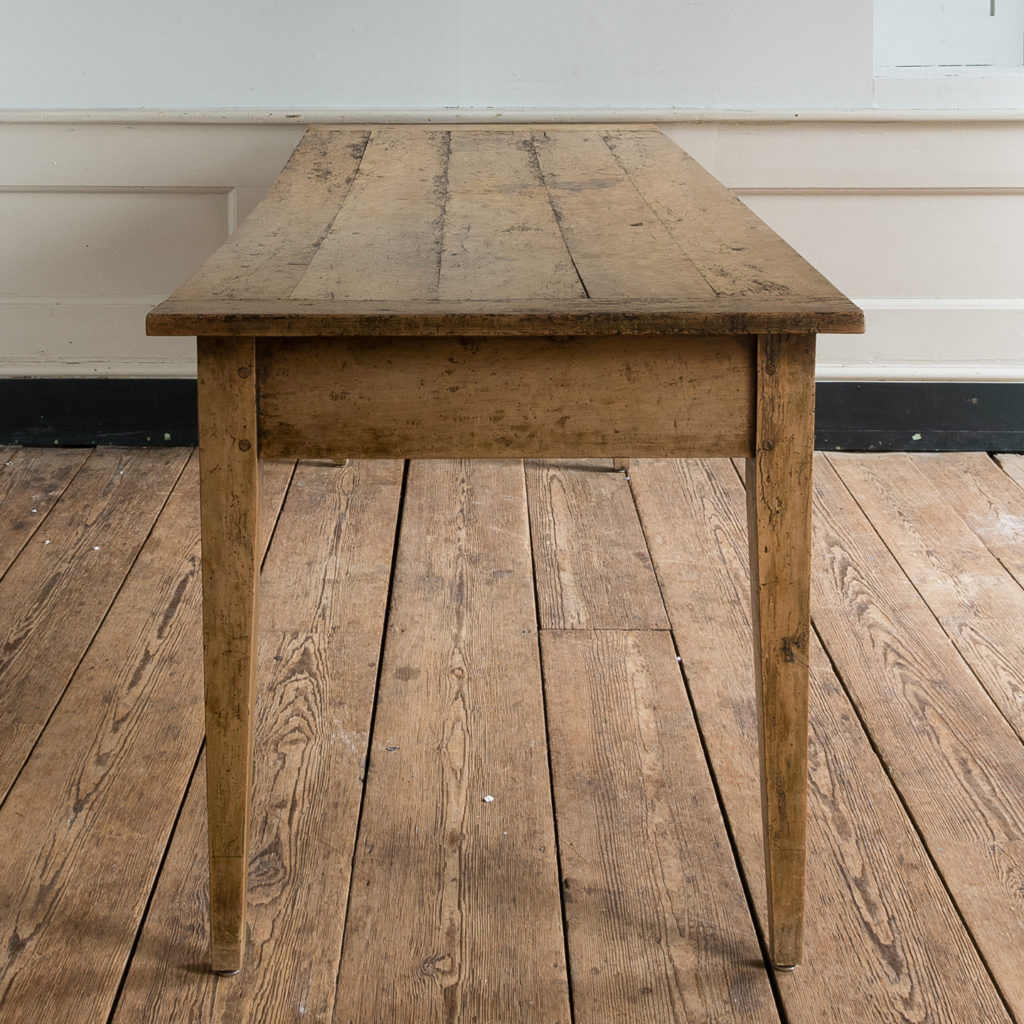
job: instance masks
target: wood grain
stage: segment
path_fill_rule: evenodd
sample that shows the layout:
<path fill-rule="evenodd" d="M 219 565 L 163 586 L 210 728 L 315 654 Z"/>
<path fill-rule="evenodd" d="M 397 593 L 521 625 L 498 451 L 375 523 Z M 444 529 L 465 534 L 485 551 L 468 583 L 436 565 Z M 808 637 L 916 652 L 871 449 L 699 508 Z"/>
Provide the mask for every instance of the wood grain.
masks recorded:
<path fill-rule="evenodd" d="M 541 633 L 554 788 L 572 977 L 574 1018 L 577 1024 L 621 1022 L 775 1022 L 779 1019 L 689 706 L 671 639 L 667 632 L 546 630 Z"/>
<path fill-rule="evenodd" d="M 776 966 L 790 969 L 802 960 L 806 831 L 807 731 L 810 600 L 811 484 L 814 431 L 814 336 L 782 338 L 763 336 L 758 339 L 757 406 L 754 455 L 746 460 L 747 514 L 758 718 L 770 957 Z"/>
<path fill-rule="evenodd" d="M 254 776 L 249 945 L 242 975 L 215 981 L 206 968 L 208 926 L 206 901 L 205 812 L 201 772 L 194 780 L 129 972 L 115 1022 L 178 1022 L 202 1005 L 212 1019 L 276 1021 L 329 1018 L 334 999 L 351 862 L 361 793 L 402 472 L 401 464 L 378 462 L 333 467 L 304 465 L 295 473 L 264 569 L 265 613 L 261 620 Z"/>
<path fill-rule="evenodd" d="M 175 813 L 201 741 L 197 476 L 195 463 L 186 467 L 0 814 L 1 1020 L 106 1021 L 126 967 L 116 1024 L 144 1021 L 307 1020 L 321 1013 L 337 949 L 340 895 L 303 898 L 304 886 L 346 870 L 352 850 L 341 836 L 350 812 L 331 809 L 351 792 L 344 782 L 317 796 L 329 728 L 308 732 L 316 716 L 319 663 L 301 634 L 327 645 L 326 625 L 334 616 L 359 615 L 358 602 L 344 600 L 368 570 L 359 557 L 348 569 L 330 555 L 337 513 L 360 505 L 362 467 L 301 467 L 273 540 L 289 539 L 284 589 L 275 593 L 261 641 L 260 694 L 271 728 L 254 776 L 254 835 L 268 837 L 252 887 L 251 918 L 260 965 L 255 974 L 216 981 L 208 971 L 202 764 L 179 820 Z M 849 680 L 859 699 L 854 708 L 822 651 L 812 643 L 807 959 L 794 975 L 776 976 L 781 1015 L 793 1024 L 1010 1022 L 967 928 L 980 934 L 1001 985 L 1014 984 L 1022 948 L 1015 882 L 1021 876 L 1014 768 L 1021 750 L 980 686 L 963 687 L 969 675 L 922 602 L 855 502 L 828 513 L 865 531 L 860 546 L 818 513 L 831 539 L 818 549 L 815 602 L 839 585 L 846 597 L 828 612 L 843 643 L 862 651 Z M 729 464 L 638 460 L 630 470 L 723 804 L 761 927 L 764 901 L 742 487 Z M 654 837 L 595 825 L 612 818 L 582 812 L 583 798 L 604 809 L 613 805 L 581 771 L 580 829 L 603 838 L 603 862 L 580 856 L 582 873 L 666 864 L 649 893 L 576 889 L 577 910 L 617 897 L 607 928 L 651 970 L 638 1007 L 728 971 L 736 950 L 712 947 L 697 973 L 660 974 L 665 958 L 656 928 L 678 906 L 713 915 L 737 898 L 730 886 L 706 904 L 675 884 L 671 821 L 686 822 L 696 757 L 659 739 L 680 726 L 677 703 L 658 703 L 653 722 L 627 695 L 652 697 L 651 672 L 646 638 L 594 637 L 601 657 L 569 662 L 623 703 L 603 703 L 566 673 L 566 713 L 550 716 L 554 730 L 593 728 L 603 747 L 559 743 L 552 754 L 576 765 L 594 762 L 629 795 L 638 792 L 629 752 L 653 766 L 682 752 L 677 795 L 670 773 L 662 790 L 645 778 L 651 806 L 665 809 L 666 831 Z M 621 971 L 578 978 L 577 1016 L 604 992 L 628 1021 L 630 1009 L 616 996 L 641 977 L 628 960 Z M 507 724 L 508 764 L 520 765 L 543 735 Z M 81 591 L 71 588 L 46 613 L 72 633 Z M 680 869 L 711 878 L 727 860 L 679 856 Z M 440 789 L 431 778 L 420 787 L 421 817 L 434 822 Z M 321 842 L 310 815 L 292 813 L 292 801 L 325 812 L 331 843 Z M 515 975 L 535 950 L 521 940 L 505 973 Z M 61 529 L 79 531 L 91 505 L 74 505 Z M 437 545 L 434 517 L 423 512 L 421 549 Z M 616 947 L 578 943 L 576 955 L 613 956 Z M 925 824 L 942 880 L 914 828 Z M 265 464 L 270 479 L 286 485 L 290 467 Z M 273 548 L 266 562 L 267 591 L 278 587 Z M 365 544 L 376 545 L 377 516 L 367 511 Z M 382 934 L 404 933 L 403 917 L 379 922 Z M 637 744 L 615 728 L 636 714 Z M 417 597 L 445 584 L 434 578 L 404 592 Z M 584 849 L 561 835 L 563 864 Z M 361 962 L 367 975 L 387 976 L 379 957 Z M 164 862 L 141 934 L 138 918 Z M 276 515 L 269 482 L 262 493 L 271 523 Z M 407 623 L 425 614 L 418 600 L 403 615 Z M 740 985 L 733 1005 L 748 1005 L 750 989 Z M 75 499 L 73 489 L 52 508 L 51 517 Z M 617 667 L 627 661 L 636 669 L 634 683 Z M 763 970 L 751 958 L 740 979 Z M 470 593 L 488 605 L 491 586 Z M 398 902 L 423 914 L 419 898 Z M 498 1019 L 530 1019 L 529 1009 Z M 623 813 L 641 815 L 629 796 Z M 165 451 L 135 453 L 161 461 Z"/>
<path fill-rule="evenodd" d="M 260 580 L 259 489 L 256 407 L 256 369 L 253 339 L 237 339 L 232 346 L 212 346 L 203 337 L 197 338 L 203 582 L 203 624 L 208 814 L 210 853 L 211 942 L 213 970 L 220 972 L 239 971 L 244 951 L 249 809 L 251 787 L 254 668 Z"/>
<path fill-rule="evenodd" d="M 450 158 L 446 176 L 447 196 L 444 212 L 444 237 L 437 292 L 441 300 L 486 299 L 498 296 L 569 298 L 586 296 L 572 258 L 559 231 L 557 220 L 539 169 L 532 138 L 525 136 L 509 139 L 507 130 L 484 133 L 453 132 L 450 136 Z"/>
<path fill-rule="evenodd" d="M 714 291 L 641 194 L 598 131 L 563 134 L 555 129 L 548 131 L 535 130 L 530 141 L 564 240 L 589 297 L 599 298 L 673 298 L 681 295 L 713 297 Z"/>
<path fill-rule="evenodd" d="M 182 449 L 166 449 L 154 454 L 138 450 L 109 448 L 95 450 L 64 493 L 65 500 L 57 504 L 0 581 L 0 736 L 0 793 L 7 793 L 112 603 L 189 454 Z"/>
<path fill-rule="evenodd" d="M 444 130 L 454 136 L 462 134 L 475 135 L 485 132 L 489 135 L 521 136 L 525 129 L 539 127 L 547 129 L 553 126 L 549 123 L 541 125 L 529 125 L 522 122 L 503 122 L 496 120 L 485 122 L 476 122 L 460 121 L 443 124 Z M 557 124 L 558 132 L 568 133 L 583 132 L 589 133 L 594 130 L 593 124 L 580 122 Z M 616 125 L 616 129 L 623 131 L 649 132 L 656 129 L 655 123 L 631 122 Z M 309 125 L 318 132 L 351 130 L 351 125 L 331 123 Z M 399 126 L 392 123 L 372 125 L 375 130 L 392 130 Z"/>
<path fill-rule="evenodd" d="M 433 461 L 410 464 L 391 610 L 334 1016 L 335 1022 L 532 1020 L 568 1024 L 569 1008 L 547 762 L 523 472 L 517 463 Z"/>
<path fill-rule="evenodd" d="M 6 834 L 2 913 L 5 955 L 0 990 L 0 1017 L 28 1020 L 29 1010 L 55 1020 L 96 1021 L 108 1012 L 169 831 L 201 739 L 201 689 L 198 599 L 198 465 L 193 463 L 183 474 L 126 584 L 0 812 L 0 828 Z M 100 955 L 81 961 L 83 934 Z"/>
<path fill-rule="evenodd" d="M 1009 1020 L 963 925 L 824 654 L 816 641 L 811 650 L 807 915 L 804 964 L 793 973 L 776 976 L 787 1020 L 794 1024 L 863 1021 L 909 1024 L 913 1022 L 1005 1021 Z M 759 799 L 757 719 L 750 647 L 745 499 L 739 478 L 728 462 L 642 460 L 632 467 L 631 480 L 711 762 L 762 929 L 766 921 Z"/>
<path fill-rule="evenodd" d="M 1024 489 L 1024 455 L 1018 454 L 997 454 L 996 459 L 1004 472 L 1020 486 Z"/>
<path fill-rule="evenodd" d="M 1019 957 L 1007 937 L 1018 934 L 1024 915 L 1024 896 L 1019 885 L 1024 857 L 1024 764 L 1020 740 L 991 701 L 906 576 L 895 568 L 893 558 L 830 465 L 822 458 L 815 468 L 817 511 L 814 549 L 819 566 L 815 619 L 822 638 L 871 734 L 873 741 L 949 888 L 957 894 L 957 905 L 1012 1012 L 1024 1015 L 1024 979 L 1019 970 Z"/>
<path fill-rule="evenodd" d="M 4 510 L 0 522 L 0 578 L 47 517 L 48 513 L 90 454 L 89 449 L 64 449 L 12 448 L 0 448 L 0 509 Z"/>
<path fill-rule="evenodd" d="M 526 473 L 539 621 L 542 629 L 668 629 L 668 621 L 627 482 L 621 474 L 608 471 L 600 462 L 548 461 L 527 463 Z"/>
<path fill-rule="evenodd" d="M 654 127 L 590 126 L 582 130 L 532 124 L 510 128 L 429 126 L 309 128 L 270 197 L 199 274 L 148 317 L 147 330 L 153 334 L 289 336 L 430 334 L 447 336 L 528 334 L 715 333 L 863 331 L 863 314 L 726 190 Z"/>
<path fill-rule="evenodd" d="M 939 453 L 923 453 L 910 456 L 912 462 L 955 510 L 957 515 L 974 531 L 1006 572 L 1024 587 L 1024 490 L 985 452 Z"/>
<path fill-rule="evenodd" d="M 731 337 L 637 338 L 627 348 L 619 338 L 512 339 L 315 339 L 263 342 L 259 349 L 260 444 L 263 454 L 307 457 L 571 457 L 654 453 L 743 455 L 751 450 L 753 422 L 753 359 L 751 338 Z"/>
<path fill-rule="evenodd" d="M 185 301 L 205 296 L 237 300 L 288 298 L 326 237 L 354 182 L 370 133 L 368 129 L 341 129 L 330 132 L 317 133 L 296 149 L 266 196 L 231 236 L 175 294 Z"/>
<path fill-rule="evenodd" d="M 831 465 L 852 493 L 962 656 L 1019 735 L 1024 739 L 1024 637 L 1019 626 L 1024 617 L 1024 591 L 965 521 L 977 490 L 973 475 L 969 487 L 962 474 L 948 473 L 936 480 L 928 470 L 929 462 L 898 453 L 867 456 L 840 455 L 830 458 Z M 1018 546 L 1024 539 L 1024 493 L 1007 481 L 1019 494 L 1017 516 L 1010 504 L 1004 504 L 999 523 L 1003 528 L 1019 522 L 1019 539 L 1006 545 L 1007 555 L 1024 569 L 1024 558 Z M 983 453 L 977 453 L 982 464 L 991 463 Z M 944 460 L 949 471 L 954 469 L 954 460 Z M 1004 476 L 993 466 L 997 480 Z M 1005 539 L 994 530 L 997 541 Z"/>
<path fill-rule="evenodd" d="M 107 1018 L 202 739 L 202 693 L 200 659 L 198 464 L 194 458 L 180 477 L 121 590 L 0 812 L 4 851 L 0 904 L 3 938 L 0 977 L 0 1019 L 42 1018 L 84 1024 Z M 135 475 L 141 487 L 155 482 L 145 463 L 163 464 L 168 452 L 160 449 L 137 453 L 137 461 L 126 465 L 121 487 L 130 486 Z M 269 473 L 269 490 L 280 502 L 286 477 L 278 467 Z M 67 626 L 66 605 L 56 616 Z"/>
<path fill-rule="evenodd" d="M 255 615 L 259 585 L 256 452 L 293 457 L 404 457 L 750 455 L 753 571 L 758 616 L 770 942 L 776 963 L 797 963 L 801 938 L 807 658 L 807 548 L 814 330 L 861 330 L 861 312 L 685 156 L 654 131 L 526 129 L 501 135 L 431 127 L 375 127 L 359 152 L 295 178 L 298 187 L 272 206 L 276 224 L 286 222 L 289 206 L 336 211 L 327 229 L 287 235 L 289 294 L 278 293 L 281 246 L 269 244 L 272 293 L 237 298 L 197 279 L 149 317 L 148 331 L 199 332 L 208 761 L 214 968 L 238 968 L 243 943 Z M 528 685 L 537 675 L 532 601 L 491 572 L 487 614 L 474 621 L 462 605 L 486 563 L 507 564 L 512 549 L 528 558 L 528 531 L 509 516 L 514 498 L 494 469 L 454 470 L 416 471 L 434 501 L 418 522 L 445 525 L 437 511 L 455 496 L 456 516 L 444 536 L 456 552 L 450 572 L 429 587 L 440 548 L 428 528 L 399 559 L 396 586 L 408 585 L 434 617 L 420 612 L 388 650 L 377 727 L 424 729 L 414 740 L 441 754 L 442 809 L 424 839 L 439 903 L 399 941 L 400 982 L 380 985 L 360 965 L 393 955 L 379 924 L 401 914 L 413 891 L 409 827 L 417 828 L 413 786 L 403 810 L 383 806 L 382 794 L 398 790 L 396 771 L 437 772 L 437 759 L 377 756 L 369 779 L 335 1018 L 376 1020 L 392 1012 L 395 999 L 421 1013 L 478 1019 L 536 1008 L 546 1018 L 568 1015 L 556 892 L 543 881 L 554 865 L 544 812 L 551 797 L 533 760 L 513 801 L 536 823 L 524 848 L 474 836 L 467 795 L 477 757 L 511 765 L 513 727 L 538 718 Z M 530 976 L 484 991 L 511 950 L 530 941 L 541 950 Z M 421 675 L 447 688 L 422 698 L 444 730 L 408 714 L 409 682 Z M 293 157 L 297 168 L 324 142 L 312 128 Z M 398 889 L 368 904 L 375 880 L 386 872 Z M 482 532 L 466 492 L 491 509 Z M 493 641 L 495 620 L 521 645 Z M 508 667 L 524 688 L 508 704 Z M 489 670 L 495 652 L 507 660 L 500 681 Z M 481 653 L 479 636 L 487 626 L 495 648 Z M 417 627 L 440 622 L 440 641 Z"/>
<path fill-rule="evenodd" d="M 335 302 L 350 299 L 394 300 L 436 295 L 442 247 L 450 135 L 446 130 L 397 127 L 373 131 L 348 198 L 293 292 L 294 299 L 329 299 Z"/>
<path fill-rule="evenodd" d="M 777 297 L 735 296 L 664 299 L 480 299 L 469 302 L 437 299 L 397 300 L 262 299 L 258 302 L 232 299 L 181 299 L 174 295 L 147 315 L 147 335 L 185 335 L 283 337 L 346 336 L 371 337 L 473 337 L 613 335 L 617 336 L 792 332 L 863 333 L 863 314 L 844 298 L 792 295 Z"/>
<path fill-rule="evenodd" d="M 836 295 L 834 287 L 704 169 L 662 133 L 622 132 L 610 127 L 602 132 L 603 138 L 637 190 L 652 208 L 660 221 L 718 296 L 757 296 L 767 305 L 783 297 Z"/>

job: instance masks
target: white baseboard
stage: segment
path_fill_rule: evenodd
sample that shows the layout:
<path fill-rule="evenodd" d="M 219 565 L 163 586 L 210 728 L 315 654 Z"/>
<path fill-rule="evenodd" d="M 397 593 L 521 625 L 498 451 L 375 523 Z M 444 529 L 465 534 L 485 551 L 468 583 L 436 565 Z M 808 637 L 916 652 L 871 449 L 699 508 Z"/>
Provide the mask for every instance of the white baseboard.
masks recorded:
<path fill-rule="evenodd" d="M 166 296 L 143 295 L 130 297 L 45 297 L 29 299 L 0 299 L 0 321 L 5 338 L 0 357 L 0 377 L 81 377 L 104 376 L 147 377 L 190 377 L 196 374 L 195 341 L 190 338 L 146 338 L 144 327 L 146 313 Z"/>
<path fill-rule="evenodd" d="M 989 381 L 1024 381 L 1024 360 L 1018 356 L 1024 336 L 1024 299 L 954 299 L 853 297 L 866 313 L 867 333 L 861 337 L 826 335 L 819 337 L 817 371 L 818 380 Z M 894 354 L 914 352 L 915 358 L 894 358 Z M 979 353 L 994 353 L 987 358 L 979 358 Z"/>

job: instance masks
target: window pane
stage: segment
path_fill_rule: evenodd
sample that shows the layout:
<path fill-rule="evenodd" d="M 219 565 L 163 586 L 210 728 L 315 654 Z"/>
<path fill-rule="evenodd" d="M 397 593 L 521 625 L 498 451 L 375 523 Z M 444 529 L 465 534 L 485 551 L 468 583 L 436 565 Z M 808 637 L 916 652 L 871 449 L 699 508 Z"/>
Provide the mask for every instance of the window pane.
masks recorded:
<path fill-rule="evenodd" d="M 1024 67 L 1024 0 L 875 0 L 875 65 L 881 67 L 944 66 L 983 66 Z"/>

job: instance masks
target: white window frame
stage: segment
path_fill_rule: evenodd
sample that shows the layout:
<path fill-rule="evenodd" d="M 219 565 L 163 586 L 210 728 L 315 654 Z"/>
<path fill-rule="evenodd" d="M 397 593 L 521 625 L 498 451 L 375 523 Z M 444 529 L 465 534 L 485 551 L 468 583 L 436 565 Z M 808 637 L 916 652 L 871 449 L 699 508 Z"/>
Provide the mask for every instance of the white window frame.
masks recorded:
<path fill-rule="evenodd" d="M 1021 68 L 1024 64 L 1024 0 L 875 0 L 875 64 L 878 69 L 916 68 Z"/>

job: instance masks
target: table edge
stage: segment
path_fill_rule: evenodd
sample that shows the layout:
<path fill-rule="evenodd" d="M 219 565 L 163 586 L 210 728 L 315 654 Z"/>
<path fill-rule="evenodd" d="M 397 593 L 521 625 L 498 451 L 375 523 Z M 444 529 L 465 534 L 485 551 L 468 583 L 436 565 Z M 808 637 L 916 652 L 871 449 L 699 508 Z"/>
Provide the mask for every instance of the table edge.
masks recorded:
<path fill-rule="evenodd" d="M 202 335 L 307 336 L 344 335 L 389 336 L 482 336 L 811 333 L 864 333 L 864 311 L 845 298 L 803 299 L 790 307 L 781 302 L 766 307 L 764 299 L 720 299 L 690 300 L 683 306 L 669 300 L 618 302 L 593 299 L 559 303 L 526 303 L 483 301 L 470 310 L 463 301 L 457 304 L 410 302 L 406 303 L 354 302 L 339 310 L 337 302 L 318 300 L 230 300 L 203 302 L 170 299 L 155 307 L 146 318 L 146 334 L 153 337 Z"/>

